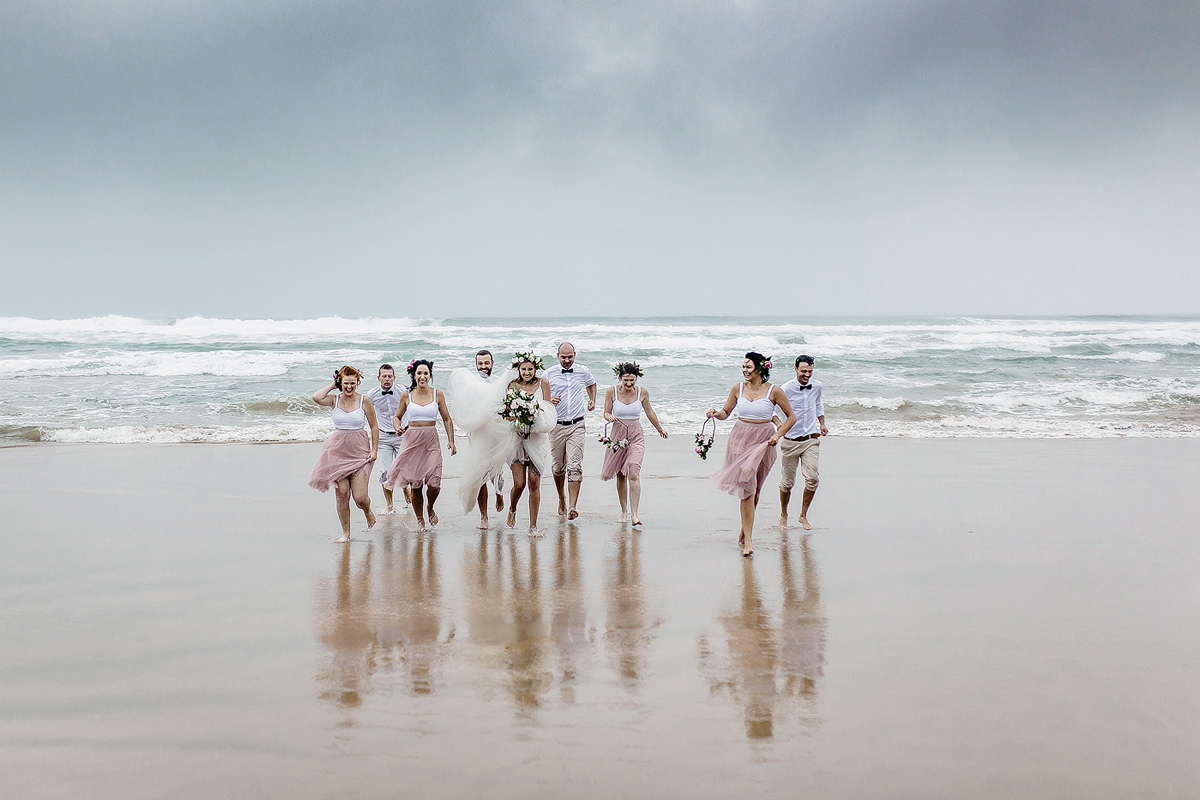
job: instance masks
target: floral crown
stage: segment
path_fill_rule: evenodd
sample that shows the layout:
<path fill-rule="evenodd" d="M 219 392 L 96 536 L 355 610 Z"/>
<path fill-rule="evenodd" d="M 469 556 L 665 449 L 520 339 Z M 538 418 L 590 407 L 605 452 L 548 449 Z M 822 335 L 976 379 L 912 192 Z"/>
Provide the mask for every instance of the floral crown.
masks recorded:
<path fill-rule="evenodd" d="M 513 358 L 510 367 L 514 369 L 519 368 L 520 364 L 526 362 L 534 363 L 535 369 L 540 370 L 544 369 L 544 363 L 542 359 L 531 351 L 527 352 L 517 352 Z"/>
<path fill-rule="evenodd" d="M 757 369 L 760 373 L 768 372 L 772 367 L 772 357 L 766 356 L 755 364 Z"/>
<path fill-rule="evenodd" d="M 433 361 L 425 359 L 412 359 L 406 367 L 406 372 L 410 374 L 414 374 L 419 362 L 427 364 L 432 373 Z"/>
<path fill-rule="evenodd" d="M 620 379 L 623 373 L 633 374 L 640 378 L 643 376 L 643 372 L 639 365 L 635 362 L 622 362 L 615 365 L 612 369 L 617 378 Z M 630 366 L 633 370 L 629 370 Z"/>

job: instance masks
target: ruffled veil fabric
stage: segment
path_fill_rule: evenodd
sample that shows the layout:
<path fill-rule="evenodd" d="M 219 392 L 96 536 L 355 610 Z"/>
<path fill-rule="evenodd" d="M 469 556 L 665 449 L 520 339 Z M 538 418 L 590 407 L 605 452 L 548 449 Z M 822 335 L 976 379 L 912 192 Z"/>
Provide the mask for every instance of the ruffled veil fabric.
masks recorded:
<path fill-rule="evenodd" d="M 494 475 L 503 474 L 517 454 L 522 440 L 510 421 L 504 419 L 499 415 L 509 383 L 518 377 L 515 368 L 485 379 L 477 371 L 459 368 L 451 372 L 448 385 L 451 394 L 454 422 L 468 433 L 469 438 L 461 456 L 462 474 L 458 492 L 465 513 L 475 506 L 479 488 Z M 524 439 L 524 449 L 534 468 L 542 475 L 551 471 L 549 432 L 555 427 L 556 415 L 553 405 L 542 399 L 538 391 L 539 406 L 530 435 Z"/>

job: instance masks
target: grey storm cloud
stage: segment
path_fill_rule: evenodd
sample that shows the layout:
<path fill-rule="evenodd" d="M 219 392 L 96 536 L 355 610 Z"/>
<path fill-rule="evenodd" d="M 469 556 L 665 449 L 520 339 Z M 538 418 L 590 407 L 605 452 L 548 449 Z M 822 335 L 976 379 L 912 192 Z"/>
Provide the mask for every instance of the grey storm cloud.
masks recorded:
<path fill-rule="evenodd" d="M 251 263 L 276 276 L 286 263 L 318 271 L 349 244 L 362 263 L 433 259 L 459 270 L 506 253 L 510 263 L 557 263 L 692 266 L 713 276 L 744 252 L 778 274 L 796 268 L 797 253 L 868 280 L 876 262 L 935 281 L 972 258 L 1001 284 L 1024 279 L 1000 260 L 1067 264 L 1066 277 L 1094 263 L 1109 271 L 1107 295 L 1080 295 L 1063 309 L 1110 308 L 1120 295 L 1117 270 L 1143 254 L 1175 278 L 1193 266 L 1200 247 L 1179 209 L 1196 208 L 1200 101 L 1200 4 L 1185 2 L 590 2 L 37 2 L 15 0 L 0 6 L 0 203 L 27 224 L 0 231 L 0 256 L 63 276 L 86 260 L 135 275 L 172 260 L 184 268 L 244 270 Z M 905 281 L 884 275 L 864 310 L 933 309 L 904 303 Z M 1157 197 L 1159 235 L 1140 240 L 1152 216 L 1144 199 Z M 1146 293 L 1130 308 L 1166 309 Z M 660 229 L 642 223 L 649 210 L 662 210 Z M 339 232 L 323 239 L 311 230 L 316 220 Z M 428 196 L 428 211 L 403 198 L 405 193 Z M 949 293 L 940 309 L 976 295 Z M 168 286 L 156 308 L 172 308 Z M 1019 294 L 992 294 L 1013 307 Z M 1014 208 L 1026 216 L 996 222 Z"/>
<path fill-rule="evenodd" d="M 721 3 L 299 3 L 262 4 L 11 3 L 0 19 L 4 151 L 11 170 L 27 153 L 181 169 L 218 163 L 301 158 L 339 151 L 420 155 L 488 140 L 572 158 L 601 157 L 611 137 L 678 159 L 777 157 L 796 148 L 824 148 L 883 117 L 894 122 L 898 138 L 929 142 L 969 137 L 1054 153 L 1120 141 L 1165 115 L 1196 111 L 1200 90 L 1200 5 L 1188 2 L 828 3 L 768 2 Z"/>

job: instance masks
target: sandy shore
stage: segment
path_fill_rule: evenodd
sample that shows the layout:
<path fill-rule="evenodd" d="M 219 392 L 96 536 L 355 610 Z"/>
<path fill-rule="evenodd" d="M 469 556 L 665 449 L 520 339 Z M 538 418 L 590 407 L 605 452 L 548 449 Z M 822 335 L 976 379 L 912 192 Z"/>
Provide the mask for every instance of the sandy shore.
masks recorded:
<path fill-rule="evenodd" d="M 37 446 L 0 449 L 4 557 L 0 561 L 0 795 L 43 798 L 380 797 L 726 797 L 1113 798 L 1190 796 L 1200 780 L 1200 545 L 1193 508 L 1200 463 L 1200 440 L 903 440 L 836 438 L 825 441 L 813 534 L 775 532 L 777 467 L 763 502 L 754 560 L 737 555 L 735 502 L 706 480 L 721 454 L 701 463 L 685 440 L 648 441 L 641 533 L 618 525 L 614 486 L 599 482 L 600 450 L 588 450 L 581 519 L 569 525 L 554 517 L 553 484 L 546 478 L 542 540 L 494 529 L 483 535 L 452 504 L 453 458 L 438 530 L 418 537 L 403 517 L 387 518 L 369 535 L 355 511 L 355 544 L 339 547 L 332 499 L 304 485 L 319 446 Z"/>

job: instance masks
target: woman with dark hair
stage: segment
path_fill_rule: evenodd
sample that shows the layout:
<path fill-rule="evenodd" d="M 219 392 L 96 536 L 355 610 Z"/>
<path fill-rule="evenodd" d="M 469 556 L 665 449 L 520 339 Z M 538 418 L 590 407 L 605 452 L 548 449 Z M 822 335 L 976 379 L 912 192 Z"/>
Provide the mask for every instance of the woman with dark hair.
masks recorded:
<path fill-rule="evenodd" d="M 410 391 L 401 398 L 393 419 L 395 429 L 401 429 L 403 419 L 408 427 L 384 484 L 389 488 L 399 486 L 411 489 L 411 503 L 417 519 L 417 532 L 425 531 L 426 498 L 430 525 L 435 526 L 440 522 L 433 507 L 440 492 L 443 462 L 440 443 L 436 430 L 436 422 L 440 415 L 445 431 L 451 455 L 456 454 L 453 423 L 442 391 L 434 389 L 431 384 L 433 362 L 425 359 L 415 359 L 406 367 L 411 379 Z"/>
<path fill-rule="evenodd" d="M 335 541 L 341 543 L 350 542 L 350 513 L 349 502 L 352 495 L 356 504 L 365 514 L 369 529 L 374 526 L 376 519 L 371 509 L 368 491 L 370 473 L 377 456 L 379 434 L 374 405 L 364 401 L 364 396 L 356 391 L 362 374 L 353 366 L 344 366 L 335 373 L 333 383 L 312 394 L 313 401 L 322 406 L 332 408 L 335 431 L 327 438 L 310 476 L 309 485 L 323 493 L 334 486 L 337 511 L 343 536 Z"/>
<path fill-rule="evenodd" d="M 616 478 L 616 488 L 621 509 L 620 522 L 630 518 L 634 527 L 642 524 L 638 514 L 640 498 L 640 472 L 645 450 L 645 440 L 640 418 L 643 411 L 660 436 L 665 439 L 667 435 L 651 406 L 649 392 L 637 385 L 638 378 L 643 375 L 641 368 L 634 362 L 624 362 L 615 366 L 613 370 L 618 379 L 618 384 L 606 390 L 604 412 L 604 419 L 612 425 L 611 432 L 601 438 L 606 447 L 600 478 L 606 481 Z"/>
<path fill-rule="evenodd" d="M 753 554 L 752 534 L 756 508 L 764 481 L 777 457 L 775 447 L 779 439 L 795 422 L 794 413 L 786 396 L 780 388 L 768 382 L 771 360 L 756 351 L 746 352 L 742 367 L 743 380 L 732 387 L 722 409 L 709 408 L 705 417 L 724 421 L 735 409 L 738 418 L 730 434 L 726 449 L 724 464 L 712 476 L 720 489 L 740 499 L 740 532 L 738 541 L 745 557 Z M 771 423 L 777 406 L 786 416 L 777 428 Z"/>

